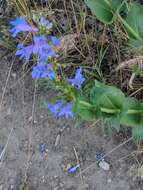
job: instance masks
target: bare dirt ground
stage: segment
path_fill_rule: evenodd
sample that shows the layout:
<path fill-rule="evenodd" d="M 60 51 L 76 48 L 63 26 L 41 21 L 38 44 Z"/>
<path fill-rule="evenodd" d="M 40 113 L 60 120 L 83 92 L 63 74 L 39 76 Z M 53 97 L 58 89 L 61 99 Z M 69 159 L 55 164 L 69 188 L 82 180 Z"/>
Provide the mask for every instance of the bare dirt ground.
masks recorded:
<path fill-rule="evenodd" d="M 105 158 L 111 166 L 109 171 L 105 171 L 98 167 L 95 161 L 95 154 L 97 150 L 101 150 L 107 153 L 127 139 L 117 140 L 110 136 L 106 136 L 101 129 L 88 125 L 88 124 L 81 128 L 74 128 L 74 121 L 65 121 L 57 120 L 49 115 L 46 109 L 42 106 L 42 102 L 48 99 L 52 94 L 45 93 L 35 90 L 34 83 L 31 78 L 30 74 L 26 74 L 23 78 L 23 72 L 21 63 L 15 63 L 10 73 L 9 71 L 12 65 L 12 58 L 0 60 L 0 108 L 0 152 L 2 156 L 0 164 L 0 190 L 79 190 L 83 189 L 90 190 L 141 190 L 142 188 L 141 184 L 135 182 L 130 174 L 130 169 L 135 162 L 134 158 L 122 159 L 132 152 L 135 148 L 132 142 L 127 143 L 114 151 Z M 76 157 L 76 153 L 81 163 L 81 176 L 79 171 L 72 175 L 67 173 L 66 169 L 69 164 L 76 165 L 78 161 Z M 46 151 L 43 155 L 39 149 L 40 143 L 45 143 Z M 60 140 L 55 148 L 55 141 L 58 134 L 62 134 Z M 61 132 L 61 127 L 67 127 Z M 5 88 L 5 84 L 7 83 L 6 91 Z M 10 74 L 8 79 L 7 77 L 9 72 Z M 88 168 L 91 164 L 93 165 L 89 168 Z"/>

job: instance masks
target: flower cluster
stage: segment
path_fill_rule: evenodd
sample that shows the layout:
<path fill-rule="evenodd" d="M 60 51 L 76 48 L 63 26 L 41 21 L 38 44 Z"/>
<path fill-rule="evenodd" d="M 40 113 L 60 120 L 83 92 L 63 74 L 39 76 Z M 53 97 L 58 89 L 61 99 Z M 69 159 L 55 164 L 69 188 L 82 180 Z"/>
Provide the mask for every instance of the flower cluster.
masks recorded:
<path fill-rule="evenodd" d="M 51 61 L 51 57 L 55 59 L 58 55 L 55 49 L 61 45 L 61 43 L 60 39 L 55 36 L 50 35 L 50 29 L 52 28 L 53 24 L 48 20 L 46 20 L 43 16 L 37 24 L 37 26 L 33 26 L 28 23 L 27 22 L 24 18 L 25 17 L 19 17 L 15 20 L 10 22 L 12 26 L 12 28 L 10 31 L 13 37 L 16 37 L 19 33 L 24 32 L 28 32 L 32 33 L 33 39 L 31 44 L 25 45 L 22 43 L 18 43 L 17 48 L 16 55 L 19 56 L 19 59 L 25 59 L 26 63 L 30 62 L 30 61 L 32 57 L 36 60 L 36 64 L 33 68 L 32 73 L 32 77 L 37 80 L 40 79 L 48 78 L 53 81 L 56 81 L 56 72 L 55 68 L 57 68 L 57 67 L 56 63 Z M 64 100 L 59 100 L 61 101 L 58 101 L 54 104 L 48 103 L 48 108 L 50 111 L 54 116 L 60 118 L 58 117 L 72 118 L 74 117 L 73 108 L 73 100 L 68 100 L 67 104 Z M 80 89 L 82 85 L 85 80 L 84 76 L 82 74 L 82 69 L 81 67 L 76 70 L 75 77 L 70 79 L 66 80 L 67 85 L 71 85 L 75 87 L 76 89 Z M 46 32 L 43 35 L 43 31 L 48 31 Z"/>
<path fill-rule="evenodd" d="M 26 46 L 22 43 L 20 43 L 17 45 L 17 49 L 16 54 L 21 59 L 25 59 L 26 63 L 28 63 L 29 62 L 31 57 L 34 56 L 36 56 L 37 61 L 37 65 L 33 68 L 32 75 L 33 78 L 37 79 L 44 78 L 48 77 L 50 80 L 54 80 L 56 75 L 52 64 L 47 62 L 49 61 L 49 58 L 58 56 L 56 52 L 54 50 L 54 46 L 59 46 L 60 44 L 60 39 L 59 39 L 55 36 L 48 36 L 48 40 L 46 36 L 46 35 L 39 35 L 40 29 L 37 28 L 37 27 L 29 25 L 25 20 L 23 17 L 19 17 L 15 20 L 11 22 L 10 22 L 13 27 L 10 31 L 11 32 L 13 37 L 16 37 L 18 33 L 23 32 L 33 32 L 33 43 Z M 45 29 L 49 29 L 52 27 L 52 23 L 42 17 L 41 19 L 41 23 L 42 27 L 45 27 Z"/>

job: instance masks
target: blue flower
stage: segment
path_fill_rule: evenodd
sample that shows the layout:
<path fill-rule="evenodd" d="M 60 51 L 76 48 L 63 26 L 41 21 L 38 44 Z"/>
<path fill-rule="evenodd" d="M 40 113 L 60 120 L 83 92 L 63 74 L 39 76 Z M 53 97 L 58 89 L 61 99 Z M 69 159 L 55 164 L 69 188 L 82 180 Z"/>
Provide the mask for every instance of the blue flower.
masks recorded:
<path fill-rule="evenodd" d="M 68 79 L 69 83 L 71 83 L 71 84 L 79 89 L 80 89 L 82 84 L 85 80 L 84 76 L 82 74 L 82 68 L 81 67 L 75 71 L 77 72 L 76 73 L 74 78 L 72 79 Z"/>
<path fill-rule="evenodd" d="M 80 164 L 75 165 L 77 166 L 71 167 L 69 168 L 68 171 L 70 174 L 74 173 L 80 168 Z"/>
<path fill-rule="evenodd" d="M 19 56 L 20 59 L 25 58 L 26 62 L 29 62 L 30 57 L 33 51 L 33 45 L 25 46 L 22 44 L 18 44 L 17 49 L 19 50 L 16 51 L 16 55 Z"/>
<path fill-rule="evenodd" d="M 63 105 L 63 101 L 58 101 L 54 104 L 48 103 L 48 108 L 51 113 L 56 117 L 57 117 L 60 110 Z"/>
<path fill-rule="evenodd" d="M 47 152 L 47 144 L 43 143 L 42 142 L 39 146 L 39 150 L 41 154 L 42 153 L 43 154 Z"/>
<path fill-rule="evenodd" d="M 44 35 L 40 36 L 34 36 L 34 42 L 33 49 L 33 53 L 39 57 L 41 63 L 42 61 L 43 63 L 47 61 L 49 57 L 56 57 L 56 53 L 55 52 L 52 48 L 47 42 L 47 40 L 45 36 Z"/>
<path fill-rule="evenodd" d="M 97 161 L 99 161 L 104 160 L 103 156 L 104 158 L 104 153 L 102 152 L 96 152 L 96 153 L 95 157 Z"/>
<path fill-rule="evenodd" d="M 11 32 L 13 37 L 16 37 L 19 32 L 36 32 L 39 30 L 36 28 L 31 26 L 25 21 L 24 17 L 20 16 L 22 17 L 17 17 L 15 20 L 10 22 L 10 24 L 14 27 L 9 31 Z"/>
<path fill-rule="evenodd" d="M 53 23 L 43 17 L 41 17 L 40 20 L 40 25 L 44 27 L 48 30 L 49 30 L 53 27 Z"/>
<path fill-rule="evenodd" d="M 70 101 L 70 103 L 65 104 L 60 110 L 58 114 L 58 117 L 65 117 L 66 119 L 71 118 L 75 117 L 74 116 L 74 114 L 72 110 L 73 110 L 73 105 Z"/>
<path fill-rule="evenodd" d="M 53 45 L 56 46 L 60 46 L 61 42 L 61 40 L 55 36 L 51 36 L 51 40 Z"/>
<path fill-rule="evenodd" d="M 72 102 L 70 102 L 66 104 L 65 103 L 65 102 L 61 100 L 62 101 L 58 101 L 54 104 L 48 103 L 48 108 L 52 114 L 56 117 L 65 117 L 66 119 L 71 118 L 75 117 L 74 116 L 73 110 L 73 106 Z"/>
<path fill-rule="evenodd" d="M 45 78 L 47 77 L 47 70 L 46 65 L 42 64 L 37 64 L 37 65 L 33 67 L 32 74 L 32 76 L 34 79 Z"/>
<path fill-rule="evenodd" d="M 33 67 L 32 76 L 34 79 L 44 78 L 48 77 L 50 80 L 54 80 L 55 78 L 55 73 L 53 69 L 53 66 L 50 64 L 46 65 L 42 63 L 38 64 L 37 65 Z"/>
<path fill-rule="evenodd" d="M 41 55 L 43 53 L 43 49 L 48 49 L 51 47 L 47 44 L 47 40 L 45 36 L 43 35 L 41 36 L 34 36 L 34 39 L 33 52 L 35 55 Z"/>
<path fill-rule="evenodd" d="M 57 55 L 54 50 L 50 47 L 49 49 L 43 49 L 43 53 L 40 55 L 39 56 L 39 61 L 43 63 L 45 63 L 49 58 L 50 57 L 57 57 Z"/>

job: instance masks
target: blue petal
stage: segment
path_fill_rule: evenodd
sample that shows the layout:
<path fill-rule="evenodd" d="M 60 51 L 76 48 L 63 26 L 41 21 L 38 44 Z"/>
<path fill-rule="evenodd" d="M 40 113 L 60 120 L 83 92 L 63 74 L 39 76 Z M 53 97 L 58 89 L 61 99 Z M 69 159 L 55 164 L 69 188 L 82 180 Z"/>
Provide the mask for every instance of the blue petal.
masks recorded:
<path fill-rule="evenodd" d="M 16 37 L 19 32 L 37 32 L 38 30 L 38 29 L 34 27 L 29 25 L 25 20 L 24 17 L 17 17 L 15 20 L 10 22 L 10 24 L 14 27 L 9 31 L 11 32 L 13 37 Z"/>
<path fill-rule="evenodd" d="M 54 80 L 56 75 L 55 74 L 54 69 L 53 71 L 53 66 L 50 64 L 46 65 L 42 63 L 38 64 L 37 65 L 33 67 L 32 76 L 33 78 L 37 79 L 42 78 L 46 78 L 47 76 L 50 80 Z"/>
<path fill-rule="evenodd" d="M 33 50 L 33 45 L 25 46 L 22 44 L 18 44 L 17 47 L 18 50 L 16 51 L 16 55 L 20 57 L 20 59 L 25 58 L 26 62 L 29 62 L 29 60 Z"/>
<path fill-rule="evenodd" d="M 46 66 L 43 64 L 37 64 L 37 65 L 33 67 L 32 76 L 32 77 L 36 79 L 43 78 L 47 77 L 47 73 Z"/>
<path fill-rule="evenodd" d="M 41 62 L 45 63 L 49 58 L 50 57 L 55 57 L 56 55 L 55 51 L 53 50 L 51 46 L 47 43 L 47 40 L 45 36 L 43 35 L 41 36 L 35 36 L 34 38 L 33 53 L 39 57 L 40 58 L 40 62 Z"/>
<path fill-rule="evenodd" d="M 51 36 L 51 40 L 53 45 L 56 46 L 60 46 L 61 42 L 62 41 L 58 38 L 54 36 Z"/>
<path fill-rule="evenodd" d="M 54 113 L 54 117 L 55 115 L 57 118 L 59 111 L 63 105 L 63 101 L 58 101 L 54 104 L 48 103 L 48 108 L 53 115 Z"/>
<path fill-rule="evenodd" d="M 75 117 L 74 116 L 73 110 L 73 106 L 72 102 L 65 104 L 64 101 L 61 100 L 59 101 L 54 104 L 48 103 L 48 108 L 55 117 L 63 117 L 67 119 Z"/>
<path fill-rule="evenodd" d="M 70 103 L 65 104 L 61 109 L 59 112 L 58 117 L 65 117 L 66 119 L 71 118 L 75 117 L 74 116 L 73 109 L 73 105 L 70 101 Z"/>
<path fill-rule="evenodd" d="M 71 84 L 79 89 L 81 88 L 81 86 L 85 80 L 84 76 L 82 74 L 82 69 L 80 66 L 80 68 L 76 70 L 76 73 L 74 78 L 72 79 L 68 79 L 69 83 L 71 83 Z"/>
<path fill-rule="evenodd" d="M 68 169 L 68 172 L 71 173 L 75 173 L 80 166 L 79 164 L 75 166 Z"/>

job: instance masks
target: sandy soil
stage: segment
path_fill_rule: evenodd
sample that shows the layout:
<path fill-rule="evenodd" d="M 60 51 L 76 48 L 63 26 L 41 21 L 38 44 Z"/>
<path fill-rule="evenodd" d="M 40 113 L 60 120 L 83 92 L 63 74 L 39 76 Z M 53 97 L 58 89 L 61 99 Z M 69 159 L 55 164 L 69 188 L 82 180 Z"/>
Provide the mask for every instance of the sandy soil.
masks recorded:
<path fill-rule="evenodd" d="M 96 127 L 92 127 L 87 124 L 80 128 L 75 128 L 75 124 L 74 121 L 63 121 L 52 118 L 44 107 L 42 103 L 52 96 L 52 92 L 46 93 L 41 92 L 34 87 L 34 81 L 32 81 L 30 74 L 26 74 L 21 80 L 19 80 L 23 75 L 22 65 L 14 60 L 14 65 L 11 71 L 6 90 L 2 100 L 2 95 L 6 82 L 9 70 L 12 65 L 12 58 L 6 59 L 6 58 L 0 61 L 0 126 L 0 152 L 2 153 L 6 144 L 6 148 L 4 154 L 1 159 L 0 168 L 0 190 L 79 190 L 83 189 L 90 190 L 141 190 L 141 185 L 133 181 L 129 174 L 130 169 L 134 163 L 134 159 L 120 160 L 120 159 L 132 152 L 134 148 L 133 143 L 128 143 L 114 151 L 105 158 L 110 164 L 110 171 L 105 171 L 98 167 L 95 161 L 95 157 L 96 151 L 101 150 L 106 154 L 126 139 L 119 140 L 105 135 L 101 129 Z M 81 171 L 82 176 L 80 176 L 80 172 L 78 171 L 72 175 L 67 172 L 67 167 L 71 165 L 75 166 L 77 162 L 76 154 L 81 163 Z M 44 153 L 42 153 L 39 147 L 43 142 L 45 146 Z M 92 163 L 92 167 L 88 168 Z"/>

